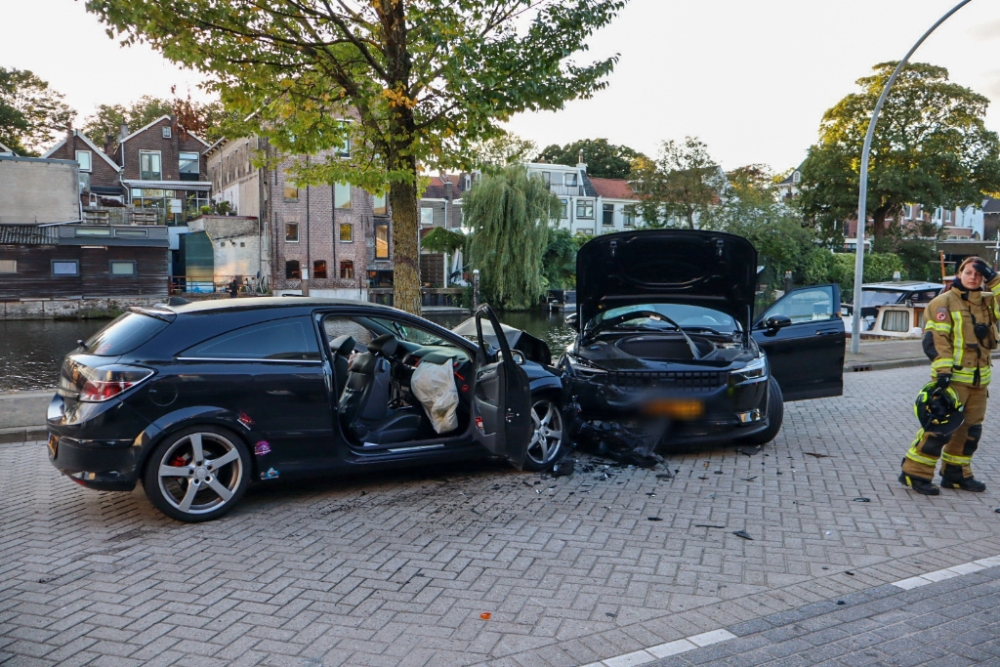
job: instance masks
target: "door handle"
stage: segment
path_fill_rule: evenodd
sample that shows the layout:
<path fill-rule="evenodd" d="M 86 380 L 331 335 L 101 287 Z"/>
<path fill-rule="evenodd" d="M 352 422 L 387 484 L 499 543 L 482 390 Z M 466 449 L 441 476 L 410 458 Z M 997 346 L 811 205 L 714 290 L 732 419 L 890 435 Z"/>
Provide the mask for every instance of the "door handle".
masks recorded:
<path fill-rule="evenodd" d="M 821 336 L 836 335 L 840 332 L 837 330 L 817 330 L 815 335 Z"/>

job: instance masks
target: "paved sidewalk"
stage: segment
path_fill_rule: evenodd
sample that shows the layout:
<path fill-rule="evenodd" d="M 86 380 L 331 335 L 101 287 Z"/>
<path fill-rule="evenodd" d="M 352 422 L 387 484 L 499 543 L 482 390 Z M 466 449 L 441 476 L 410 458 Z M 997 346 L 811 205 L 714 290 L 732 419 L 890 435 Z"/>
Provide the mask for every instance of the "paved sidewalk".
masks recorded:
<path fill-rule="evenodd" d="M 998 599 L 985 571 L 889 595 L 884 586 L 1000 555 L 1000 496 L 1000 412 L 991 408 L 975 470 L 990 486 L 981 495 L 947 490 L 935 499 L 917 495 L 895 481 L 900 459 L 916 428 L 910 401 L 927 370 L 917 367 L 845 375 L 844 397 L 789 403 L 779 438 L 758 452 L 722 445 L 669 452 L 667 472 L 619 466 L 584 456 L 575 476 L 555 479 L 491 464 L 342 478 L 253 490 L 234 512 L 209 524 L 179 524 L 157 513 L 141 494 L 100 493 L 76 486 L 50 467 L 44 441 L 5 444 L 0 485 L 0 665 L 70 666 L 195 666 L 578 667 L 595 663 L 616 667 L 636 664 L 618 658 L 689 638 L 715 638 L 721 629 L 739 637 L 667 658 L 712 660 L 712 650 L 737 645 L 726 660 L 763 648 L 781 665 L 831 665 L 821 651 L 848 639 L 833 631 L 905 633 L 881 636 L 889 649 L 847 646 L 848 664 L 913 664 L 887 657 L 914 632 L 948 632 L 950 654 L 984 647 L 976 628 L 995 629 L 983 598 Z M 965 665 L 949 655 L 936 665 Z"/>

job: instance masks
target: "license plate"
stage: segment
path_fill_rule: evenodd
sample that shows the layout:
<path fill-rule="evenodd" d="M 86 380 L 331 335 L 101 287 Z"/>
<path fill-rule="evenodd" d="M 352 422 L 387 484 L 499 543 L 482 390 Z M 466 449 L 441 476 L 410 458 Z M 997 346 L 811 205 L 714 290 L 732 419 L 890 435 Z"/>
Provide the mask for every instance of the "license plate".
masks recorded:
<path fill-rule="evenodd" d="M 668 417 L 678 420 L 690 420 L 700 418 L 704 413 L 704 406 L 702 402 L 697 400 L 660 399 L 651 402 L 645 407 L 645 411 L 649 414 Z"/>

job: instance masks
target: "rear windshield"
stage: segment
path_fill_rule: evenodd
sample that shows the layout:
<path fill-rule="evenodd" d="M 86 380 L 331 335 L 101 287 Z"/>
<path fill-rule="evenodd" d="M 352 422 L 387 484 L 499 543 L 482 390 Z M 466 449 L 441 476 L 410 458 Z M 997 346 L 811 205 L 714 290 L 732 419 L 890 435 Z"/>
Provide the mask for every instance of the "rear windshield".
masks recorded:
<path fill-rule="evenodd" d="M 113 321 L 95 334 L 84 343 L 84 348 L 87 353 L 100 356 L 117 356 L 130 352 L 163 330 L 170 323 L 141 313 L 131 312 L 123 315 Z"/>

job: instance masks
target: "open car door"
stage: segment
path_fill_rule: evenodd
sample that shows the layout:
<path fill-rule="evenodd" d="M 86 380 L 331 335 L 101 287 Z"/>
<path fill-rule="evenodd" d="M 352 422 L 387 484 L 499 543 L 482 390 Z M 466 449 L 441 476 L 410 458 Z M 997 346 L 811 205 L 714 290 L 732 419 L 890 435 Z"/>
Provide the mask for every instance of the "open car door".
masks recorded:
<path fill-rule="evenodd" d="M 785 401 L 843 395 L 843 369 L 845 354 L 845 327 L 840 315 L 840 296 L 838 284 L 826 284 L 795 289 L 786 294 L 773 304 L 753 323 L 752 336 L 769 359 L 770 370 L 781 388 Z"/>
<path fill-rule="evenodd" d="M 473 427 L 475 439 L 493 454 L 507 459 L 518 469 L 522 469 L 532 432 L 530 389 L 526 372 L 517 364 L 505 335 L 490 336 L 499 344 L 499 360 L 493 362 L 488 352 L 490 348 L 483 332 L 483 317 L 487 317 L 490 333 L 502 331 L 500 324 L 490 306 L 482 305 L 475 314 L 476 333 L 479 347 L 474 374 L 472 409 Z"/>

